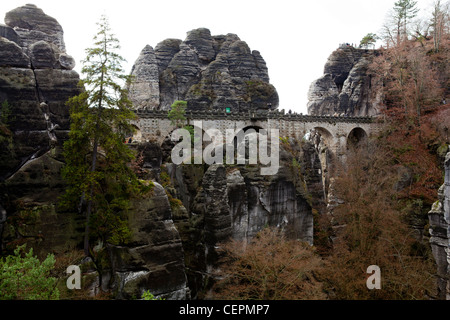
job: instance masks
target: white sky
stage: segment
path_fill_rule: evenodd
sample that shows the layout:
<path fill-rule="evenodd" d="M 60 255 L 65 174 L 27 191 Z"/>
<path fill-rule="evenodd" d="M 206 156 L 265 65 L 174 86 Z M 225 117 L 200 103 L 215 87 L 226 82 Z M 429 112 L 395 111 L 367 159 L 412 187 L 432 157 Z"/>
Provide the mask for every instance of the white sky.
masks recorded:
<path fill-rule="evenodd" d="M 73 56 L 77 63 L 75 70 L 80 71 L 80 62 L 85 56 L 84 50 L 92 45 L 92 39 L 97 30 L 96 24 L 103 13 L 108 16 L 113 32 L 118 38 L 122 47 L 120 53 L 128 62 L 122 67 L 129 73 L 141 50 L 148 44 L 155 48 L 158 43 L 168 38 L 176 38 L 184 40 L 188 31 L 202 27 L 208 28 L 213 35 L 235 33 L 248 44 L 251 50 L 258 50 L 266 61 L 271 82 L 276 88 L 280 97 L 280 108 L 306 114 L 307 92 L 312 81 L 322 76 L 327 57 L 343 42 L 359 44 L 360 40 L 369 32 L 378 33 L 390 9 L 394 6 L 395 0 L 294 0 L 227 0 L 223 1 L 211 0 L 159 0 L 155 1 L 129 0 L 125 1 L 107 0 L 78 0 L 66 1 L 44 0 L 2 0 L 0 7 L 0 23 L 3 23 L 6 12 L 31 2 L 57 20 L 63 27 L 67 53 Z M 431 0 L 418 0 L 419 4 L 429 4 Z"/>

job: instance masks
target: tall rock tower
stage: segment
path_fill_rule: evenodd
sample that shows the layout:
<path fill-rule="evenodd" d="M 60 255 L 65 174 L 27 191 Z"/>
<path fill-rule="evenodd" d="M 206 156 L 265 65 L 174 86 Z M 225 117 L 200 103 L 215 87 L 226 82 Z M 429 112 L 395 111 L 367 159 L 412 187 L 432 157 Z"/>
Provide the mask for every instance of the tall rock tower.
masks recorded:
<path fill-rule="evenodd" d="M 382 99 L 382 90 L 376 87 L 369 72 L 369 66 L 373 58 L 376 54 L 376 51 L 370 50 L 357 49 L 347 45 L 343 45 L 331 54 L 326 63 L 324 69 L 324 75 L 311 84 L 308 94 L 308 112 L 310 115 L 353 116 L 373 116 L 378 114 Z"/>
<path fill-rule="evenodd" d="M 65 103 L 71 97 L 79 94 L 79 74 L 73 70 L 75 63 L 74 59 L 66 53 L 62 27 L 55 19 L 47 15 L 35 5 L 28 4 L 8 12 L 5 17 L 5 25 L 0 25 L 0 103 L 8 105 L 11 110 L 12 115 L 8 124 L 14 150 L 2 145 L 4 152 L 0 160 L 0 180 L 10 176 L 27 161 L 44 153 L 57 144 L 59 139 L 66 134 L 69 128 L 69 111 Z"/>
<path fill-rule="evenodd" d="M 189 31 L 185 40 L 167 39 L 158 44 L 154 49 L 148 44 L 143 50 L 133 66 L 132 73 L 135 79 L 134 83 L 130 86 L 130 98 L 136 108 L 144 108 L 162 110 L 168 110 L 175 100 L 187 100 L 189 110 L 218 110 L 244 111 L 250 109 L 276 109 L 280 101 L 275 87 L 269 83 L 268 69 L 264 60 L 259 52 L 255 50 L 251 51 L 248 45 L 235 34 L 212 36 L 210 30 L 203 28 Z"/>

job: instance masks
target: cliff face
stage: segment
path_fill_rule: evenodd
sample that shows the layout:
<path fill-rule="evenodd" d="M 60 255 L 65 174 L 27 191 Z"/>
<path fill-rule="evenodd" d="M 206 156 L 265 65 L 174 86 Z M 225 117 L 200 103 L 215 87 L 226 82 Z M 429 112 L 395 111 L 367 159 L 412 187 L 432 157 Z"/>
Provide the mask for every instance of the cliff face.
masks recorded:
<path fill-rule="evenodd" d="M 65 185 L 60 173 L 63 166 L 62 145 L 70 127 L 68 106 L 64 105 L 68 99 L 80 93 L 78 86 L 79 76 L 73 69 L 75 62 L 65 51 L 62 26 L 53 18 L 48 16 L 39 8 L 29 4 L 6 13 L 5 25 L 0 25 L 0 104 L 8 105 L 11 115 L 7 124 L 0 124 L 0 144 L 4 151 L 0 157 L 0 253 L 8 253 L 17 245 L 26 244 L 41 258 L 52 252 L 58 257 L 73 253 L 82 243 L 85 217 L 75 212 L 61 212 L 58 207 L 58 198 L 65 192 Z M 143 290 L 149 290 L 156 295 L 161 295 L 169 299 L 189 299 L 184 263 L 184 255 L 179 234 L 172 220 L 172 213 L 166 192 L 156 183 L 152 193 L 141 199 L 134 199 L 129 222 L 133 240 L 126 246 L 97 246 L 97 253 L 107 255 L 101 274 L 88 268 L 84 282 L 95 294 L 100 288 L 112 293 L 117 298 L 141 297 Z M 67 290 L 63 285 L 61 292 Z"/>
<path fill-rule="evenodd" d="M 352 47 L 342 47 L 333 52 L 326 63 L 324 69 L 324 75 L 311 84 L 308 94 L 308 113 L 311 115 L 335 115 L 358 116 L 372 116 L 377 115 L 380 106 L 382 89 L 376 87 L 368 70 L 369 65 L 372 59 L 376 55 L 376 51 L 368 50 L 356 49 Z"/>
<path fill-rule="evenodd" d="M 251 108 L 277 108 L 279 101 L 277 91 L 269 82 L 268 70 L 264 60 L 258 51 L 251 51 L 247 44 L 234 34 L 228 34 L 224 36 L 212 36 L 208 29 L 203 28 L 190 31 L 184 41 L 176 39 L 167 39 L 158 44 L 154 49 L 148 45 L 144 48 L 135 63 L 131 72 L 135 79 L 135 83 L 130 86 L 130 96 L 135 108 L 144 108 L 168 110 L 175 100 L 184 100 L 188 102 L 188 108 L 195 110 L 214 109 L 225 110 L 226 106 L 234 110 L 245 110 Z"/>
<path fill-rule="evenodd" d="M 69 127 L 69 111 L 65 104 L 68 99 L 80 92 L 78 87 L 79 75 L 72 70 L 75 64 L 73 58 L 66 53 L 61 25 L 34 5 L 29 4 L 8 12 L 5 17 L 5 25 L 0 25 L 0 100 L 2 116 L 11 113 L 6 117 L 2 117 L 0 136 L 0 145 L 2 152 L 0 159 L 0 208 L 4 213 L 0 222 L 1 251 L 12 245 L 28 240 L 38 246 L 41 252 L 62 252 L 76 245 L 80 235 L 77 230 L 78 218 L 70 214 L 62 215 L 57 213 L 56 199 L 64 191 L 64 184 L 59 173 L 64 163 L 61 153 L 62 140 L 66 137 Z"/>
<path fill-rule="evenodd" d="M 9 128 L 9 134 L 14 151 L 6 146 L 8 157 L 3 157 L 0 169 L 0 180 L 9 177 L 30 159 L 46 152 L 53 146 L 57 145 L 59 140 L 69 128 L 69 117 L 68 108 L 64 105 L 68 98 L 79 93 L 77 86 L 80 76 L 72 69 L 75 65 L 74 59 L 65 52 L 62 26 L 53 18 L 48 16 L 40 9 L 33 5 L 26 5 L 6 13 L 5 19 L 6 25 L 0 25 L 0 103 L 8 103 L 13 114 L 8 124 Z"/>
<path fill-rule="evenodd" d="M 280 147 L 280 169 L 275 176 L 261 176 L 259 167 L 250 165 L 236 166 L 176 166 L 168 161 L 169 145 L 142 144 L 137 147 L 144 155 L 143 169 L 148 172 L 145 179 L 158 181 L 151 194 L 139 199 L 133 199 L 129 217 L 131 240 L 127 245 L 115 246 L 99 243 L 96 247 L 98 255 L 105 255 L 100 274 L 97 270 L 87 270 L 94 294 L 99 288 L 113 293 L 113 298 L 128 299 L 140 296 L 145 289 L 168 299 L 184 299 L 200 297 L 217 266 L 220 243 L 230 238 L 247 242 L 267 226 L 280 228 L 288 238 L 313 243 L 313 208 L 324 208 L 326 204 L 326 151 L 319 151 L 312 144 L 289 141 Z M 62 254 L 80 247 L 83 239 L 84 217 L 76 213 L 59 212 L 57 201 L 65 187 L 60 175 L 64 160 L 61 154 L 61 144 L 69 129 L 69 111 L 65 105 L 68 98 L 78 94 L 79 75 L 73 70 L 74 60 L 66 53 L 62 26 L 34 5 L 26 5 L 8 13 L 0 30 L 0 103 L 6 101 L 11 106 L 13 118 L 4 131 L 5 139 L 0 140 L 6 152 L 1 156 L 0 235 L 2 250 L 10 250 L 8 246 L 26 242 L 43 256 L 50 252 Z M 175 100 L 187 100 L 190 109 L 221 109 L 278 108 L 277 90 L 270 84 L 266 63 L 258 51 L 252 51 L 237 35 L 212 36 L 207 28 L 190 31 L 185 40 L 167 39 L 154 48 L 147 46 L 143 49 L 132 70 L 136 80 L 130 88 L 130 96 L 136 108 L 168 109 Z M 344 92 L 357 92 L 357 76 L 363 57 L 355 53 L 354 61 L 348 63 L 341 57 L 332 60 L 326 68 L 325 85 L 342 91 L 337 97 L 344 100 Z"/>
<path fill-rule="evenodd" d="M 261 176 L 259 167 L 250 165 L 232 166 L 215 164 L 210 166 L 194 165 L 177 166 L 166 162 L 161 178 L 167 172 L 165 188 L 176 198 L 181 200 L 184 216 L 173 219 L 181 235 L 186 257 L 188 283 L 194 297 L 201 297 L 205 294 L 217 268 L 220 257 L 220 244 L 230 239 L 249 242 L 261 231 L 267 227 L 279 228 L 287 238 L 313 243 L 313 218 L 312 201 L 325 203 L 323 198 L 313 200 L 309 190 L 321 183 L 312 177 L 317 170 L 316 163 L 312 158 L 315 152 L 301 146 L 293 141 L 280 146 L 280 168 L 277 174 L 272 176 Z"/>
<path fill-rule="evenodd" d="M 448 153 L 445 159 L 445 182 L 439 190 L 438 197 L 438 201 L 433 205 L 432 209 L 429 213 L 430 233 L 430 241 L 433 254 L 437 264 L 438 290 L 439 298 L 450 300 L 450 216 L 450 153 Z"/>

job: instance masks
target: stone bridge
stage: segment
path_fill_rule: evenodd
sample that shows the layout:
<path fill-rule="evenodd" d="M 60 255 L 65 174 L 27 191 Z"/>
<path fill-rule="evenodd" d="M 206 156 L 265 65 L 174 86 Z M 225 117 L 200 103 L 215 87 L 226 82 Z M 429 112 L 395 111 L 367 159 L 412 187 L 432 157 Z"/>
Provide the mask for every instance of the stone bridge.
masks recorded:
<path fill-rule="evenodd" d="M 186 125 L 193 125 L 194 121 L 202 121 L 202 130 L 219 129 L 225 138 L 225 129 L 232 129 L 237 132 L 251 128 L 256 130 L 263 129 L 279 129 L 279 137 L 292 137 L 298 139 L 302 139 L 309 133 L 317 134 L 324 144 L 337 156 L 343 155 L 350 146 L 364 142 L 369 137 L 379 131 L 379 124 L 370 117 L 343 117 L 321 116 L 312 116 L 293 113 L 287 113 L 283 110 L 269 111 L 265 110 L 241 112 L 222 112 L 218 110 L 197 112 L 186 111 Z M 164 141 L 176 128 L 168 118 L 168 111 L 139 109 L 135 111 L 138 117 L 133 123 L 137 130 L 133 138 L 133 142 L 155 141 L 161 145 Z"/>

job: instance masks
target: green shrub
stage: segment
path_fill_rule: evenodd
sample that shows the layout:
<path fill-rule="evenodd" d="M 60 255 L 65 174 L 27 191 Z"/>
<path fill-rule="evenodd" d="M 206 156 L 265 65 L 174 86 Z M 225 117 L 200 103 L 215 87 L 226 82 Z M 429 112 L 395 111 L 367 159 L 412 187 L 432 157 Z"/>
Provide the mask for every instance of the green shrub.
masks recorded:
<path fill-rule="evenodd" d="M 148 290 L 146 291 L 142 294 L 142 299 L 145 300 L 164 300 L 161 298 L 157 298 Z"/>
<path fill-rule="evenodd" d="M 53 255 L 49 254 L 45 260 L 41 263 L 38 258 L 33 255 L 33 249 L 31 248 L 28 253 L 25 253 L 25 245 L 16 248 L 14 254 L 0 259 L 0 300 L 55 300 L 59 299 L 59 292 L 56 286 L 57 279 L 49 275 L 54 267 L 55 259 Z"/>

